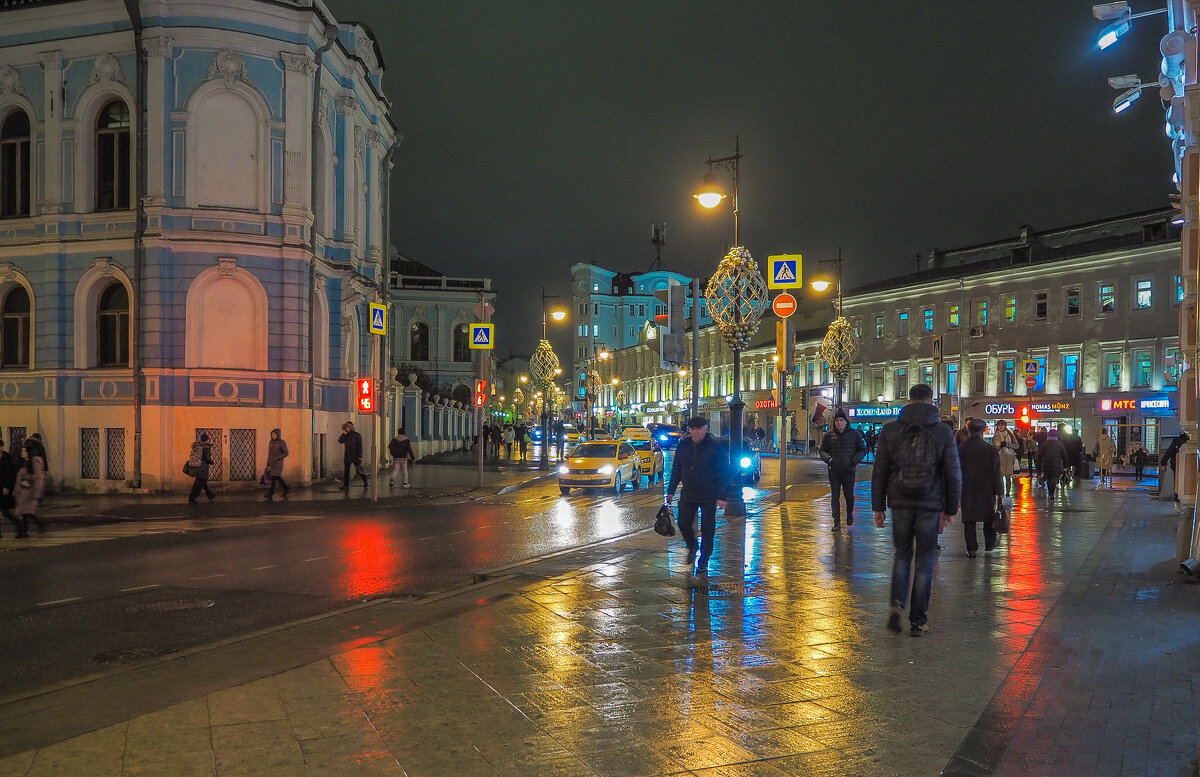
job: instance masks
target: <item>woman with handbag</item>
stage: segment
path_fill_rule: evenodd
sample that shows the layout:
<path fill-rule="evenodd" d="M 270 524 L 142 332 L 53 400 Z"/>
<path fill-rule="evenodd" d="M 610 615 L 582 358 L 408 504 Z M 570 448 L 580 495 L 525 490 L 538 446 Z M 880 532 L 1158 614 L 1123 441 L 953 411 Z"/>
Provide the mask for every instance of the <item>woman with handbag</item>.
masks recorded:
<path fill-rule="evenodd" d="M 211 453 L 212 447 L 207 433 L 202 432 L 198 440 L 191 445 L 188 463 L 185 467 L 185 472 L 195 478 L 188 499 L 188 503 L 196 503 L 199 494 L 203 491 L 211 502 L 216 497 L 208 486 L 209 468 L 213 461 Z"/>
<path fill-rule="evenodd" d="M 967 425 L 968 439 L 958 447 L 962 478 L 961 515 L 968 557 L 975 558 L 978 550 L 978 536 L 975 523 L 983 523 L 984 551 L 991 554 L 997 544 L 997 533 L 993 523 L 999 502 L 1003 497 L 1004 483 L 1001 475 L 999 450 L 982 438 L 987 426 L 983 419 L 974 419 Z"/>
<path fill-rule="evenodd" d="M 19 519 L 17 538 L 27 538 L 30 519 L 37 523 L 41 531 L 45 531 L 45 524 L 37 514 L 40 500 L 44 494 L 45 484 L 45 467 L 43 458 L 39 455 L 39 447 L 35 440 L 26 440 L 21 449 L 21 458 L 17 469 L 14 496 L 14 511 Z"/>
<path fill-rule="evenodd" d="M 284 463 L 289 454 L 287 444 L 281 437 L 281 430 L 277 428 L 271 430 L 268 450 L 266 478 L 268 478 L 270 487 L 265 497 L 265 501 L 272 501 L 277 483 L 282 487 L 282 496 L 286 500 L 290 489 L 283 477 Z"/>

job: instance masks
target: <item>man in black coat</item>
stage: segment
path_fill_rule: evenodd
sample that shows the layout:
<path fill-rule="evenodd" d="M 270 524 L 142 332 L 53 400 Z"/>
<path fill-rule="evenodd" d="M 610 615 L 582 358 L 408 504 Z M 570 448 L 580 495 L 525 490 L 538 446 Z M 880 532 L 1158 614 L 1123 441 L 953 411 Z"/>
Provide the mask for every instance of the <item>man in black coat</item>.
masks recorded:
<path fill-rule="evenodd" d="M 961 493 L 961 471 L 953 431 L 939 420 L 938 409 L 932 404 L 933 392 L 927 384 L 916 384 L 909 389 L 909 402 L 901 411 L 898 419 L 885 425 L 880 435 L 872 479 L 872 502 L 876 525 L 882 528 L 886 523 L 886 508 L 891 507 L 895 553 L 891 589 L 891 610 L 887 625 L 891 631 L 901 631 L 900 617 L 908 596 L 909 578 L 915 550 L 915 573 L 912 577 L 912 599 L 909 613 L 910 633 L 916 638 L 928 631 L 927 614 L 931 591 L 934 555 L 939 534 L 950 522 L 959 509 Z"/>
<path fill-rule="evenodd" d="M 682 482 L 682 489 L 677 522 L 688 549 L 687 560 L 693 586 L 707 586 L 707 565 L 714 548 L 716 509 L 726 507 L 726 495 L 730 479 L 728 450 L 709 433 L 707 418 L 693 417 L 687 423 L 688 435 L 682 436 L 675 451 L 665 503 L 669 506 L 673 500 L 676 489 Z M 701 541 L 697 543 L 694 529 L 697 512 L 699 512 Z"/>
<path fill-rule="evenodd" d="M 973 419 L 968 425 L 968 439 L 958 447 L 962 478 L 961 514 L 968 557 L 976 558 L 978 549 L 978 533 L 975 525 L 982 522 L 985 547 L 985 552 L 991 553 L 997 544 L 997 535 L 993 523 L 997 506 L 1004 493 L 1004 480 L 1001 474 L 999 450 L 983 438 L 987 423 L 981 419 Z"/>
<path fill-rule="evenodd" d="M 846 413 L 840 407 L 835 413 L 830 430 L 824 435 L 819 451 L 820 458 L 828 464 L 828 474 L 831 490 L 831 505 L 833 520 L 832 531 L 836 532 L 841 528 L 840 514 L 841 496 L 843 492 L 846 504 L 846 525 L 853 526 L 853 520 L 855 474 L 857 466 L 864 458 L 867 448 L 865 440 L 859 431 L 849 427 Z"/>
<path fill-rule="evenodd" d="M 1038 459 L 1040 471 L 1045 483 L 1050 500 L 1055 498 L 1060 478 L 1064 469 L 1068 463 L 1068 455 L 1065 447 L 1058 437 L 1058 429 L 1052 429 L 1047 432 L 1047 437 L 1038 448 Z"/>
<path fill-rule="evenodd" d="M 12 456 L 5 448 L 4 441 L 0 438 L 0 514 L 20 529 L 22 524 L 12 511 L 15 504 L 15 492 L 17 472 L 16 464 Z"/>
<path fill-rule="evenodd" d="M 350 470 L 352 465 L 356 468 L 357 476 L 362 479 L 363 485 L 367 487 L 368 481 L 362 466 L 363 450 L 363 444 L 361 434 L 357 432 L 351 422 L 347 422 L 342 425 L 342 434 L 337 441 L 344 446 L 343 457 L 344 467 L 342 485 L 342 490 L 349 490 Z"/>

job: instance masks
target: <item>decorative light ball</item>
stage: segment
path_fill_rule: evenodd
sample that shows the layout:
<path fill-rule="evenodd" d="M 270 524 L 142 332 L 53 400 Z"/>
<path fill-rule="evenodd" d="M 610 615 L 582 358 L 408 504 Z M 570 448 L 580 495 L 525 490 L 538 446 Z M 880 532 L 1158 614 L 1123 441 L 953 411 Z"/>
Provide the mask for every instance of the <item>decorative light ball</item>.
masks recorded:
<path fill-rule="evenodd" d="M 599 373 L 593 369 L 588 372 L 587 387 L 587 393 L 593 398 L 597 397 L 599 394 L 601 386 L 601 379 Z"/>
<path fill-rule="evenodd" d="M 534 385 L 544 390 L 551 382 L 556 373 L 560 368 L 560 363 L 551 345 L 547 340 L 542 339 L 530 359 L 530 369 Z"/>
<path fill-rule="evenodd" d="M 512 400 L 515 405 L 522 405 L 525 399 L 522 389 L 519 386 L 513 393 Z"/>
<path fill-rule="evenodd" d="M 749 251 L 743 247 L 738 246 L 731 249 L 718 265 L 717 271 L 710 279 L 705 291 L 708 302 L 708 312 L 721 333 L 724 340 L 734 350 L 745 350 L 758 329 L 761 318 L 768 306 L 768 287 Z"/>
<path fill-rule="evenodd" d="M 829 364 L 831 373 L 839 379 L 843 379 L 849 374 L 851 367 L 858 355 L 859 345 L 852 326 L 846 318 L 838 316 L 830 325 L 823 339 L 820 350 L 822 358 Z"/>

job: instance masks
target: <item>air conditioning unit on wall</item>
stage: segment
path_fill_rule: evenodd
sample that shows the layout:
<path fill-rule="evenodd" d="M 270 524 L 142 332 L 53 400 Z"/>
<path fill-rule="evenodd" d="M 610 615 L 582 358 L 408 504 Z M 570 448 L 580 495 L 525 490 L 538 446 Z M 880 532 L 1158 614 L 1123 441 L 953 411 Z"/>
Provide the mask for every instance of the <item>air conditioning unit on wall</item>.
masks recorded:
<path fill-rule="evenodd" d="M 985 335 L 986 331 L 986 327 L 972 327 L 969 331 L 969 336 L 972 338 L 981 338 Z"/>

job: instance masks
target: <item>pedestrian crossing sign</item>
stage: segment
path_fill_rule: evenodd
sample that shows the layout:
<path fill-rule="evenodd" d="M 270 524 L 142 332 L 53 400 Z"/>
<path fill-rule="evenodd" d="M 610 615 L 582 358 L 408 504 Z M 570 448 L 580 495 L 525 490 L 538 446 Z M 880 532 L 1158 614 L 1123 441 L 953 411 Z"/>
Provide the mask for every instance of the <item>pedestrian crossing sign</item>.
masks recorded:
<path fill-rule="evenodd" d="M 1023 375 L 1028 376 L 1038 376 L 1041 369 L 1041 365 L 1039 361 L 1035 359 L 1027 359 L 1023 361 Z"/>
<path fill-rule="evenodd" d="M 803 284 L 801 278 L 802 254 L 777 255 L 768 257 L 768 287 L 772 289 L 782 289 L 801 288 Z"/>
<path fill-rule="evenodd" d="M 494 324 L 489 324 L 474 323 L 470 325 L 470 338 L 469 345 L 470 349 L 493 349 L 494 335 Z"/>
<path fill-rule="evenodd" d="M 371 334 L 380 335 L 386 335 L 386 309 L 382 304 L 374 303 L 369 303 L 369 330 Z"/>

